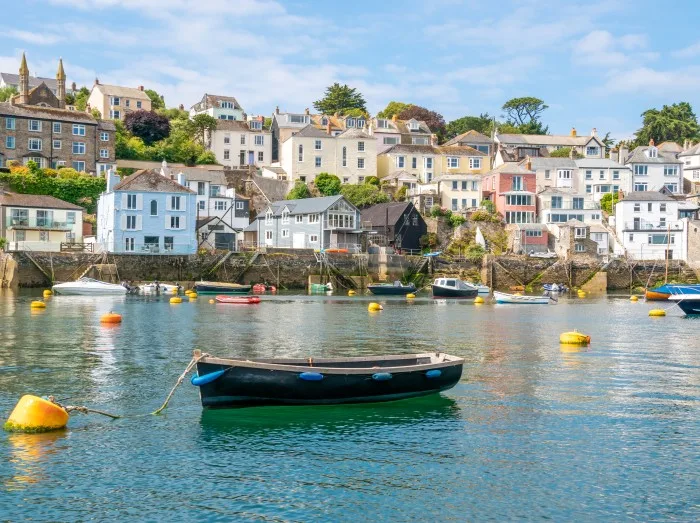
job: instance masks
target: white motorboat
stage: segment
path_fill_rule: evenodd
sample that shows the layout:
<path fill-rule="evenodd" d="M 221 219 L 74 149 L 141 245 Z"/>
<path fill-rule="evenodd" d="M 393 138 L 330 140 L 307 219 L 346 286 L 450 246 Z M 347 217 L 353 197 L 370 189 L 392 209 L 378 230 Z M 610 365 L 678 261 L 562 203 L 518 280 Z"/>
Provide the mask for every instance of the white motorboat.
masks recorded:
<path fill-rule="evenodd" d="M 174 284 L 155 282 L 138 286 L 142 294 L 172 294 L 173 291 L 180 292 L 181 286 Z"/>
<path fill-rule="evenodd" d="M 504 304 L 548 304 L 550 300 L 555 301 L 549 296 L 534 296 L 510 294 L 494 291 L 493 295 L 497 303 Z"/>
<path fill-rule="evenodd" d="M 76 281 L 57 284 L 52 287 L 54 293 L 65 295 L 125 295 L 129 290 L 122 285 L 109 283 L 89 278 L 81 278 Z"/>
<path fill-rule="evenodd" d="M 470 282 L 466 282 L 476 287 L 478 291 L 478 294 L 490 294 L 491 290 L 487 285 L 474 283 Z"/>

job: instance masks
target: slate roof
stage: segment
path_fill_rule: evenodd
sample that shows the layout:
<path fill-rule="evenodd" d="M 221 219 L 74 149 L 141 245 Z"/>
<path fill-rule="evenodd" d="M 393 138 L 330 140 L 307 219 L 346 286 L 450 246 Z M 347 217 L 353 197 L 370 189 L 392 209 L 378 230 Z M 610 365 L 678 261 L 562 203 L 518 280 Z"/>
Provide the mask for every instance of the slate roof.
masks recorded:
<path fill-rule="evenodd" d="M 85 211 L 83 207 L 61 200 L 52 196 L 46 195 L 21 194 L 11 192 L 0 191 L 0 205 L 4 206 L 21 207 L 56 209 L 74 210 Z"/>
<path fill-rule="evenodd" d="M 270 134 L 270 131 L 259 129 L 252 129 L 247 122 L 236 120 L 229 120 L 217 119 L 217 130 L 220 131 L 248 132 Z"/>
<path fill-rule="evenodd" d="M 623 196 L 623 201 L 637 201 L 641 202 L 656 201 L 676 201 L 672 197 L 657 191 L 638 191 L 634 192 L 631 192 Z"/>
<path fill-rule="evenodd" d="M 197 103 L 192 106 L 195 110 L 203 110 L 211 107 L 212 108 L 220 107 L 218 101 L 228 101 L 233 103 L 235 109 L 242 109 L 240 105 L 237 100 L 233 97 L 229 96 L 222 96 L 205 93 L 201 100 Z"/>
<path fill-rule="evenodd" d="M 303 128 L 297 133 L 292 137 L 303 137 L 326 138 L 334 138 L 325 132 L 319 129 L 311 124 L 309 124 Z"/>
<path fill-rule="evenodd" d="M 569 158 L 545 157 L 546 158 L 536 157 L 531 157 L 530 159 L 531 165 L 533 170 L 548 169 L 576 169 L 577 165 L 575 161 Z M 521 160 L 525 162 L 528 160 Z"/>
<path fill-rule="evenodd" d="M 217 217 L 215 216 L 211 216 L 203 218 L 196 220 L 196 229 L 199 229 L 215 219 Z"/>
<path fill-rule="evenodd" d="M 677 154 L 681 153 L 684 149 L 678 143 L 671 141 L 665 141 L 657 145 L 658 149 L 668 153 Z"/>
<path fill-rule="evenodd" d="M 175 174 L 183 173 L 187 182 L 191 182 L 197 181 L 213 183 L 213 184 L 227 186 L 227 180 L 222 170 L 212 170 L 203 168 L 191 167 L 175 167 L 170 170 Z"/>
<path fill-rule="evenodd" d="M 98 130 L 112 131 L 116 131 L 116 126 L 113 120 L 98 120 Z"/>
<path fill-rule="evenodd" d="M 93 90 L 96 89 L 105 96 L 113 96 L 137 99 L 150 101 L 150 99 L 146 93 L 137 88 L 132 87 L 120 86 L 99 83 L 93 86 Z"/>
<path fill-rule="evenodd" d="M 378 118 L 372 118 L 371 122 L 374 132 L 378 133 L 401 134 L 408 134 L 415 135 L 426 134 L 430 135 L 432 133 L 425 121 L 417 121 L 419 125 L 419 130 L 415 131 L 410 131 L 406 124 L 409 120 L 405 120 L 381 119 L 389 121 L 389 128 L 379 128 L 377 122 Z"/>
<path fill-rule="evenodd" d="M 603 145 L 599 138 L 593 136 L 581 135 L 574 136 L 566 135 L 545 135 L 523 134 L 498 134 L 497 137 L 499 142 L 506 145 L 523 146 L 530 145 L 541 146 L 550 145 L 554 146 L 558 145 L 563 146 L 584 146 L 592 139 L 596 140 L 601 146 Z"/>
<path fill-rule="evenodd" d="M 470 130 L 447 141 L 442 145 L 448 146 L 453 145 L 457 145 L 462 142 L 467 142 L 479 144 L 493 144 L 494 142 L 491 138 L 486 136 L 479 132 L 474 130 Z"/>
<path fill-rule="evenodd" d="M 518 163 L 514 162 L 507 162 L 491 170 L 488 174 L 504 173 L 507 174 L 535 174 L 535 172 L 531 170 L 526 169 L 522 162 Z"/>
<path fill-rule="evenodd" d="M 583 159 L 578 159 L 574 160 L 575 164 L 580 168 L 601 168 L 624 169 L 631 169 L 630 166 L 623 165 L 615 161 L 608 158 L 587 158 Z"/>
<path fill-rule="evenodd" d="M 426 145 L 404 144 L 395 144 L 381 154 L 398 154 L 402 153 L 409 154 L 428 154 L 440 156 L 468 156 L 472 157 L 477 156 L 484 157 L 488 155 L 470 147 L 466 146 L 438 146 Z"/>
<path fill-rule="evenodd" d="M 521 231 L 524 230 L 533 230 L 548 231 L 548 227 L 544 224 L 538 223 L 523 223 L 519 224 L 515 224 L 516 228 Z"/>
<path fill-rule="evenodd" d="M 389 202 L 385 203 L 376 204 L 361 211 L 361 220 L 364 222 L 369 221 L 374 227 L 387 225 L 387 210 L 388 212 L 389 225 L 395 225 L 409 209 L 412 205 L 411 202 Z"/>
<path fill-rule="evenodd" d="M 285 207 L 289 208 L 290 215 L 301 214 L 314 214 L 323 212 L 339 200 L 344 198 L 342 195 L 331 196 L 293 200 L 281 200 L 270 203 L 267 207 L 271 207 L 275 216 L 279 216 Z M 258 217 L 264 219 L 265 212 L 261 212 Z"/>
<path fill-rule="evenodd" d="M 637 146 L 630 154 L 625 161 L 625 163 L 637 163 L 658 164 L 681 163 L 673 153 L 667 153 L 657 149 L 657 157 L 653 158 L 648 157 L 645 153 L 651 146 Z"/>
<path fill-rule="evenodd" d="M 413 182 L 418 182 L 418 178 L 414 175 L 408 172 L 403 170 L 399 170 L 387 176 L 382 178 L 382 180 L 401 180 Z"/>
<path fill-rule="evenodd" d="M 42 84 L 40 83 L 45 83 L 50 90 L 57 91 L 57 83 L 56 79 L 40 77 L 29 76 L 29 85 L 30 89 L 38 86 Z M 0 77 L 4 83 L 10 85 L 19 86 L 19 75 L 10 73 L 0 73 Z"/>
<path fill-rule="evenodd" d="M 159 170 L 151 169 L 138 171 L 124 179 L 114 187 L 113 191 L 142 191 L 146 192 L 189 193 L 194 194 L 194 192 L 172 180 L 161 175 Z"/>
<path fill-rule="evenodd" d="M 679 154 L 679 157 L 696 155 L 700 154 L 700 141 L 699 143 L 685 151 Z"/>
<path fill-rule="evenodd" d="M 361 138 L 369 139 L 370 137 L 364 130 L 355 128 L 350 128 L 337 136 L 337 138 L 348 139 L 363 139 Z"/>
<path fill-rule="evenodd" d="M 72 122 L 78 122 L 93 125 L 99 124 L 90 114 L 82 112 L 49 107 L 26 105 L 14 105 L 8 102 L 0 102 L 0 115 L 16 116 L 20 117 L 42 119 L 55 121 Z"/>

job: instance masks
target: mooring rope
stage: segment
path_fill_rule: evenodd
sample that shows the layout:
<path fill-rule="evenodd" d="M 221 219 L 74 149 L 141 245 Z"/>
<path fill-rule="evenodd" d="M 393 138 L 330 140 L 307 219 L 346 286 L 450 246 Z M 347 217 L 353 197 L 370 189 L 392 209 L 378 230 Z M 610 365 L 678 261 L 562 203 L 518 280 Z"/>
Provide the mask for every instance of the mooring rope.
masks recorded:
<path fill-rule="evenodd" d="M 68 413 L 75 411 L 85 414 L 94 413 L 109 417 L 113 419 L 117 419 L 121 418 L 121 416 L 108 413 L 100 410 L 94 409 L 89 408 L 85 406 L 77 406 L 63 405 L 56 400 L 54 396 L 48 396 L 48 400 L 64 410 Z"/>
<path fill-rule="evenodd" d="M 200 360 L 206 357 L 209 357 L 210 355 L 206 353 L 202 353 L 196 354 L 200 351 L 196 351 L 192 359 L 183 372 L 178 378 L 176 383 L 168 395 L 162 406 L 151 414 L 156 415 L 161 413 L 167 406 L 174 393 L 177 388 L 184 380 L 186 376 L 194 367 Z"/>

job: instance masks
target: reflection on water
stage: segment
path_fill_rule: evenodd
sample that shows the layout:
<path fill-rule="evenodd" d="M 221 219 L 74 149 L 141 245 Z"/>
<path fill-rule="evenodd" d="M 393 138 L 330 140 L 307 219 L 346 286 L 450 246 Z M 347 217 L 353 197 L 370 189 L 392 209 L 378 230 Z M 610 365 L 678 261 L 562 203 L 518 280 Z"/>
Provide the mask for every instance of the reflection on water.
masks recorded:
<path fill-rule="evenodd" d="M 499 307 L 452 301 L 381 299 L 384 309 L 379 315 L 366 312 L 371 297 L 321 296 L 265 296 L 258 307 L 232 307 L 201 300 L 171 308 L 166 297 L 51 297 L 46 309 L 34 314 L 28 305 L 41 291 L 0 294 L 0 411 L 6 416 L 22 394 L 50 395 L 125 416 L 117 421 L 95 416 L 72 416 L 67 432 L 42 435 L 0 435 L 0 512 L 6 519 L 83 520 L 167 520 L 196 511 L 197 518 L 227 520 L 457 520 L 545 518 L 559 520 L 698 520 L 700 347 L 697 341 L 697 322 L 672 314 L 654 323 L 646 316 L 651 304 L 601 298 L 566 299 L 547 307 Z M 442 350 L 466 359 L 461 383 L 442 395 L 377 405 L 201 410 L 197 389 L 184 382 L 164 416 L 152 416 L 190 359 L 194 347 L 222 357 L 309 357 L 393 354 Z M 590 347 L 559 345 L 559 333 L 576 329 L 593 336 Z M 99 316 L 111 310 L 124 316 L 121 326 L 101 326 Z M 71 503 L 48 503 L 63 496 L 69 487 Z"/>

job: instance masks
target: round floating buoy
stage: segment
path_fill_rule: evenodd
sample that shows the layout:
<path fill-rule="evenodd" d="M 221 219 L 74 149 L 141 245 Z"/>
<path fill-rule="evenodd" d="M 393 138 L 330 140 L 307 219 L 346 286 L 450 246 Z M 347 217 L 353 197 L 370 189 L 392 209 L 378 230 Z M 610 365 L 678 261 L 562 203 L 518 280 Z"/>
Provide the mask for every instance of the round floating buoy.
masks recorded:
<path fill-rule="evenodd" d="M 212 304 L 216 303 L 214 299 L 209 299 L 209 303 Z"/>
<path fill-rule="evenodd" d="M 477 304 L 482 304 L 484 303 L 484 299 L 482 297 L 478 296 L 474 299 L 474 303 Z"/>
<path fill-rule="evenodd" d="M 650 317 L 661 317 L 666 315 L 666 311 L 662 309 L 651 309 L 648 313 Z"/>
<path fill-rule="evenodd" d="M 36 300 L 38 301 L 32 301 L 30 307 L 33 309 L 42 309 L 46 308 L 46 306 L 45 302 Z"/>
<path fill-rule="evenodd" d="M 630 298 L 630 301 L 635 302 L 639 301 L 638 300 L 638 296 L 634 295 L 633 294 Z"/>
<path fill-rule="evenodd" d="M 193 292 L 190 292 L 188 295 L 189 299 L 196 299 L 198 297 L 197 293 Z"/>
<path fill-rule="evenodd" d="M 53 293 L 52 291 L 47 289 L 43 291 L 43 297 L 45 298 L 49 297 L 53 295 Z"/>
<path fill-rule="evenodd" d="M 59 406 L 49 401 L 33 395 L 26 395 L 21 397 L 4 426 L 5 431 L 18 432 L 45 432 L 60 429 L 65 427 L 69 418 L 68 412 Z"/>
<path fill-rule="evenodd" d="M 586 292 L 578 289 L 577 294 L 579 298 L 583 298 L 586 297 Z"/>
<path fill-rule="evenodd" d="M 347 296 L 353 296 L 357 293 L 353 290 L 349 290 L 347 294 L 349 295 Z"/>
<path fill-rule="evenodd" d="M 381 304 L 375 302 L 371 302 L 368 306 L 368 311 L 373 312 L 384 310 Z"/>
<path fill-rule="evenodd" d="M 169 300 L 171 304 L 178 304 L 182 303 L 182 298 L 178 297 L 173 297 Z"/>
<path fill-rule="evenodd" d="M 416 297 L 416 295 L 412 293 L 410 293 L 406 295 L 406 298 L 409 299 L 415 299 Z"/>
<path fill-rule="evenodd" d="M 591 337 L 587 335 L 575 331 L 565 332 L 560 335 L 560 343 L 570 345 L 575 345 L 590 344 Z"/>
<path fill-rule="evenodd" d="M 122 317 L 120 314 L 114 313 L 110 311 L 110 312 L 101 316 L 100 321 L 101 323 L 108 324 L 117 324 L 122 322 Z"/>
<path fill-rule="evenodd" d="M 178 294 L 178 290 L 177 288 L 173 288 L 171 292 L 171 294 L 176 295 Z"/>

